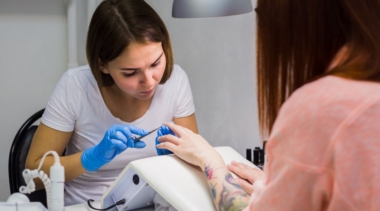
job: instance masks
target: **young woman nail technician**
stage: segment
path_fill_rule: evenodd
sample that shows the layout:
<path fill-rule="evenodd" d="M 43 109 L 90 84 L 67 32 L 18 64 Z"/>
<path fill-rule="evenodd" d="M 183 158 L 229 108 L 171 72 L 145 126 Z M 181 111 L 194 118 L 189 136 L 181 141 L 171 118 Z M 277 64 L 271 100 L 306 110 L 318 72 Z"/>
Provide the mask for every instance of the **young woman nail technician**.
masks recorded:
<path fill-rule="evenodd" d="M 172 50 L 168 32 L 163 22 L 155 11 L 144 0 L 105 0 L 98 7 L 94 13 L 88 30 L 86 50 L 89 65 L 70 69 L 63 75 L 48 102 L 39 127 L 35 135 L 28 155 L 26 167 L 30 169 L 37 169 L 43 155 L 49 150 L 53 150 L 61 154 L 66 150 L 60 160 L 65 169 L 65 206 L 84 202 L 90 199 L 100 199 L 102 195 L 128 163 L 133 160 L 156 155 L 155 132 L 135 144 L 131 138 L 132 134 L 143 135 L 148 131 L 161 126 L 164 121 L 172 121 L 197 133 L 197 129 L 193 99 L 187 75 L 180 66 L 173 64 Z M 53 158 L 47 157 L 41 169 L 48 173 L 53 162 Z"/>
<path fill-rule="evenodd" d="M 188 162 L 201 167 L 205 173 L 217 210 L 279 210 L 283 211 L 306 210 L 312 211 L 327 210 L 339 211 L 358 210 L 380 210 L 380 123 L 380 0 L 285 0 L 279 1 L 257 0 L 258 60 L 258 90 L 259 114 L 263 135 L 270 134 L 266 148 L 267 162 L 262 175 L 258 171 L 238 163 L 226 166 L 216 151 L 200 136 L 183 127 L 170 123 L 166 125 L 178 136 L 166 135 L 159 138 L 159 148 L 166 148 L 181 158 Z M 232 179 L 231 170 L 247 180 Z"/>

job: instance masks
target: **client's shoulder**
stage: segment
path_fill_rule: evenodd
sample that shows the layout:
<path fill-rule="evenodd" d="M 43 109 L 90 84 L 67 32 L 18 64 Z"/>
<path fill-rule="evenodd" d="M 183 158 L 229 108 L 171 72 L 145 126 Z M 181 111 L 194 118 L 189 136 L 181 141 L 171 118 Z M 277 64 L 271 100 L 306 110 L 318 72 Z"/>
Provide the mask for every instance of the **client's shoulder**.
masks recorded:
<path fill-rule="evenodd" d="M 320 79 L 304 85 L 293 93 L 289 99 L 289 102 L 293 102 L 300 103 L 304 105 L 309 105 L 313 107 L 317 106 L 322 108 L 337 107 L 355 107 L 359 105 L 368 101 L 376 100 L 380 98 L 380 83 L 367 81 L 363 81 L 348 79 L 343 78 L 334 76 L 327 76 Z"/>
<path fill-rule="evenodd" d="M 284 104 L 279 113 L 294 114 L 293 117 L 311 118 L 314 120 L 334 119 L 340 121 L 350 115 L 355 109 L 359 107 L 375 101 L 380 101 L 380 83 L 365 81 L 352 80 L 334 76 L 328 76 L 306 84 L 295 91 Z"/>

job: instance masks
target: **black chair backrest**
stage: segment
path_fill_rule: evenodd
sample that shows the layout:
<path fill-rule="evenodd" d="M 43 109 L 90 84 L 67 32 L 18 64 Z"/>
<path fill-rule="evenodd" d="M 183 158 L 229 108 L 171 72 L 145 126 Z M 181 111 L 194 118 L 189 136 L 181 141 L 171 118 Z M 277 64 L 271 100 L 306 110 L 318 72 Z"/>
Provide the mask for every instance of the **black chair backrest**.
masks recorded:
<path fill-rule="evenodd" d="M 36 132 L 37 126 L 32 124 L 41 118 L 44 111 L 44 108 L 33 115 L 21 126 L 16 135 L 11 146 L 9 157 L 8 169 L 10 189 L 11 194 L 19 192 L 19 188 L 25 184 L 24 179 L 22 173 L 25 168 L 25 164 L 29 149 L 35 132 Z M 45 189 L 35 191 L 30 194 L 25 194 L 29 197 L 30 201 L 34 201 L 41 202 L 46 208 L 46 194 Z"/>

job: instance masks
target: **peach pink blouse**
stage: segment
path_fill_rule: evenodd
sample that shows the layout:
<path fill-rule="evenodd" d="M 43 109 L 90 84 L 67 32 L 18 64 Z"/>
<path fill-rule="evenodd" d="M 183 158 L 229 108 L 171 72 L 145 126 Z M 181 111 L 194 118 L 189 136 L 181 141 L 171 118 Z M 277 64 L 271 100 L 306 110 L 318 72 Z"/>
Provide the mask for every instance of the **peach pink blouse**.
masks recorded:
<path fill-rule="evenodd" d="M 266 211 L 270 210 L 293 211 L 315 211 L 325 210 L 332 211 L 369 210 L 380 211 L 380 83 L 357 81 L 345 79 L 333 76 L 328 76 L 307 84 L 295 91 L 282 107 L 275 123 L 267 145 L 266 153 L 268 161 L 264 169 L 268 179 L 263 183 L 258 182 L 254 183 L 255 190 L 251 196 L 250 204 L 245 210 L 255 210 Z"/>

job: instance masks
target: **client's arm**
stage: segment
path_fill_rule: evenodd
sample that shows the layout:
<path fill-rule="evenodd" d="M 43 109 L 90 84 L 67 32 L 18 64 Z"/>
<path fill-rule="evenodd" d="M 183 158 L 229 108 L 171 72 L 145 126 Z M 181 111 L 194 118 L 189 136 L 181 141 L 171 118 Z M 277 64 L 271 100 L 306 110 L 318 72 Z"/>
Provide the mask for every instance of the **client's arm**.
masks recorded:
<path fill-rule="evenodd" d="M 223 160 L 219 154 L 204 138 L 188 129 L 171 123 L 165 124 L 174 132 L 176 136 L 170 135 L 165 135 L 159 138 L 160 143 L 157 147 L 161 149 L 165 148 L 171 151 L 180 158 L 191 164 L 198 166 L 202 169 L 208 182 L 210 191 L 214 201 L 215 205 L 218 210 L 240 210 L 247 206 L 250 196 L 242 188 L 232 176 L 230 172 L 227 168 Z"/>

